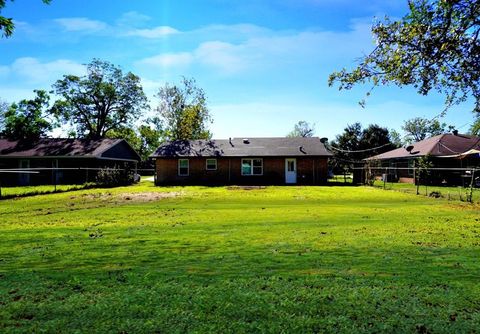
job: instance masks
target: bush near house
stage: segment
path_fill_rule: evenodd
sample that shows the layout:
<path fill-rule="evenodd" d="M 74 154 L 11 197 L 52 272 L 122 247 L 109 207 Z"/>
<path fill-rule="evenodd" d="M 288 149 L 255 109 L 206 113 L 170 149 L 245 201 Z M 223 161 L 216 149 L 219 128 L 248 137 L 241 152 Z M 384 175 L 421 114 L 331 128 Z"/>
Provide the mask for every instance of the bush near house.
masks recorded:
<path fill-rule="evenodd" d="M 108 168 L 104 168 L 99 171 L 96 177 L 96 182 L 98 186 L 104 187 L 108 187 L 125 186 L 133 184 L 135 180 L 135 172 L 127 165 L 120 167 Z"/>

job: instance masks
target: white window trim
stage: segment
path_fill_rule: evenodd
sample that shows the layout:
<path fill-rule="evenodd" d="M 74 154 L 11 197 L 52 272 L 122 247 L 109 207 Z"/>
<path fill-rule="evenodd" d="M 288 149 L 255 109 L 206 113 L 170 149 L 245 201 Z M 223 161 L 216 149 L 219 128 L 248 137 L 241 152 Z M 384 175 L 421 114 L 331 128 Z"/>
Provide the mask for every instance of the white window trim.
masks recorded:
<path fill-rule="evenodd" d="M 209 158 L 211 159 L 206 159 L 206 170 L 209 171 L 216 171 L 218 167 L 218 164 L 217 159 Z M 215 168 L 211 169 L 213 168 L 208 168 L 208 161 L 211 160 L 215 161 Z"/>
<path fill-rule="evenodd" d="M 177 172 L 178 176 L 189 176 L 189 159 L 178 159 L 178 161 Z M 180 171 L 180 165 L 181 161 L 187 161 L 187 173 L 185 174 L 181 174 Z"/>
<path fill-rule="evenodd" d="M 244 176 L 263 176 L 264 169 L 263 158 L 242 158 L 241 161 L 241 175 Z M 253 168 L 254 168 L 253 164 L 253 160 L 260 160 L 261 162 L 261 174 L 253 174 Z M 251 173 L 249 174 L 244 174 L 243 171 L 243 161 L 245 161 L 248 160 L 251 162 Z"/>

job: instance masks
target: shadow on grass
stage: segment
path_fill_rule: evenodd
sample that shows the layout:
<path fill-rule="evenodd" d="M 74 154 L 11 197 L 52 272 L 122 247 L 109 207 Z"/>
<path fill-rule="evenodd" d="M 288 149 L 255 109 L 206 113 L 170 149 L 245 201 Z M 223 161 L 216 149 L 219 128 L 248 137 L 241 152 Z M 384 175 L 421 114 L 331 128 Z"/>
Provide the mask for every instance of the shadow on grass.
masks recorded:
<path fill-rule="evenodd" d="M 477 247 L 471 245 L 442 247 L 419 241 L 413 242 L 411 246 L 375 247 L 375 249 L 349 245 L 342 246 L 338 245 L 330 249 L 316 249 L 313 245 L 273 243 L 262 246 L 244 245 L 232 242 L 231 248 L 227 249 L 210 244 L 197 244 L 189 242 L 152 240 L 146 239 L 106 241 L 111 237 L 103 232 L 101 227 L 94 232 L 86 231 L 82 240 L 71 242 L 68 237 L 45 239 L 41 244 L 39 240 L 11 239 L 3 245 L 4 249 L 12 248 L 21 242 L 28 245 L 10 256 L 4 253 L 0 260 L 2 265 L 0 272 L 4 278 L 12 278 L 32 273 L 57 277 L 73 276 L 102 278 L 112 272 L 123 271 L 133 272 L 154 277 L 170 277 L 178 279 L 222 280 L 236 278 L 248 279 L 261 276 L 312 277 L 334 279 L 367 279 L 419 285 L 444 284 L 468 286 L 477 284 L 480 273 L 477 263 L 480 252 Z M 108 248 L 108 255 L 104 252 Z"/>
<path fill-rule="evenodd" d="M 96 188 L 100 188 L 96 184 L 92 183 L 87 184 L 74 186 L 71 188 L 61 189 L 63 188 L 48 190 L 35 190 L 29 191 L 22 193 L 23 192 L 9 194 L 5 194 L 5 189 L 10 189 L 7 187 L 2 187 L 1 195 L 0 196 L 0 200 L 3 200 L 15 198 L 31 197 L 32 196 L 52 194 L 70 192 L 91 189 Z"/>

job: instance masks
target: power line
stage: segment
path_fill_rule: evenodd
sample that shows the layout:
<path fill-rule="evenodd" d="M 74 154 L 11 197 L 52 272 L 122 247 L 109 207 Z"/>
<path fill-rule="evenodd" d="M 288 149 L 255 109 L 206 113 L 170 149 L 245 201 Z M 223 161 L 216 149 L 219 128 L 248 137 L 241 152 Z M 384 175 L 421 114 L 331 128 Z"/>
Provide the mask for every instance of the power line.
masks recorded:
<path fill-rule="evenodd" d="M 368 149 L 358 150 L 345 150 L 338 148 L 335 147 L 331 145 L 329 145 L 329 147 L 340 152 L 347 153 L 360 153 L 364 152 L 373 151 L 387 146 L 391 146 L 392 144 L 393 143 L 389 143 L 376 147 Z"/>

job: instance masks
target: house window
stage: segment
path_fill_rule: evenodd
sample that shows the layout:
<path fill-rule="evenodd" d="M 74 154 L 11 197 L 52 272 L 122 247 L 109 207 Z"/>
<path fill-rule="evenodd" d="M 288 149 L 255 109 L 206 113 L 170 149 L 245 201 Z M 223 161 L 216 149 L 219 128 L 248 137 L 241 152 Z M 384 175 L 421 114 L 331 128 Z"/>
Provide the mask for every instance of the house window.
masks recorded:
<path fill-rule="evenodd" d="M 261 159 L 242 159 L 241 175 L 262 175 L 263 173 L 263 160 Z"/>
<path fill-rule="evenodd" d="M 179 159 L 178 162 L 178 175 L 181 176 L 188 176 L 189 174 L 189 160 L 187 159 Z"/>
<path fill-rule="evenodd" d="M 217 170 L 217 159 L 206 159 L 206 170 Z"/>

